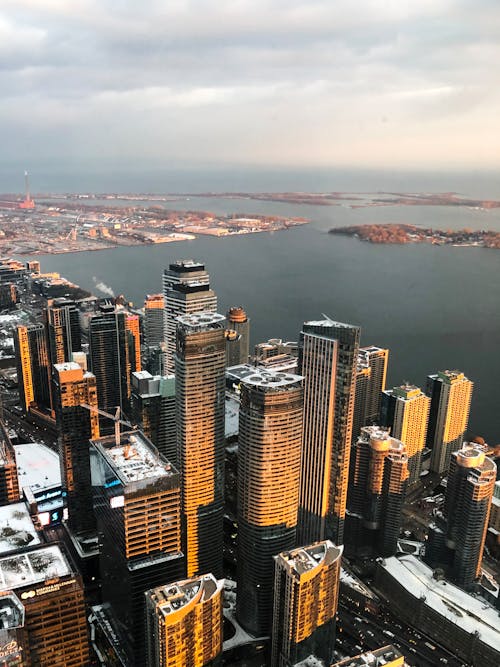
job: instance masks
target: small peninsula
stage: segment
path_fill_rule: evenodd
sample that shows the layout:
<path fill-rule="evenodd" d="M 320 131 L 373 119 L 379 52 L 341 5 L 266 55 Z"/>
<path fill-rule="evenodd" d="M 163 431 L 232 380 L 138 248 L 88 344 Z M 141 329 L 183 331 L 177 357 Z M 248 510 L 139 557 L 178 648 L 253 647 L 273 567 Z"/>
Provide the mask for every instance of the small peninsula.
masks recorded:
<path fill-rule="evenodd" d="M 500 249 L 500 233 L 495 231 L 466 229 L 458 230 L 443 230 L 419 227 L 407 224 L 394 224 L 371 224 L 333 228 L 329 229 L 330 234 L 353 236 L 363 241 L 378 244 L 393 244 L 426 243 L 441 245 L 483 247 Z"/>

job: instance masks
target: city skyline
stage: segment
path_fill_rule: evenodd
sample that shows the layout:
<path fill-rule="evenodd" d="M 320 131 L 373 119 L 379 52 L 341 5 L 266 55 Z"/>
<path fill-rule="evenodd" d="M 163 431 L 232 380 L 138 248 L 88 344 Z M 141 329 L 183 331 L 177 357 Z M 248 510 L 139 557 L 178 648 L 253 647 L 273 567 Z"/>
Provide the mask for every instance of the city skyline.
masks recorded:
<path fill-rule="evenodd" d="M 4 66 L 0 78 L 4 97 L 0 117 L 4 133 L 2 165 L 15 163 L 27 167 L 28 159 L 97 165 L 102 161 L 123 167 L 122 160 L 133 157 L 136 168 L 162 164 L 173 165 L 361 166 L 368 167 L 499 168 L 496 125 L 500 103 L 493 66 L 500 56 L 497 34 L 500 10 L 494 2 L 483 0 L 469 7 L 458 0 L 397 3 L 362 1 L 354 12 L 348 3 L 321 0 L 284 3 L 258 2 L 149 3 L 117 9 L 111 2 L 84 0 L 69 5 L 60 1 L 9 0 L 3 4 L 0 25 Z"/>

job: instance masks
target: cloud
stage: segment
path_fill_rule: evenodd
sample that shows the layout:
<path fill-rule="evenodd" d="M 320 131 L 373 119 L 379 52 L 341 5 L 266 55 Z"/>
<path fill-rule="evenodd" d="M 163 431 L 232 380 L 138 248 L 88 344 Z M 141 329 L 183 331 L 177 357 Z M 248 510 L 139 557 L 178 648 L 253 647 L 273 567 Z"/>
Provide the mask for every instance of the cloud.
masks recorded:
<path fill-rule="evenodd" d="M 350 0 L 169 0 L 117 3 L 107 0 L 3 0 L 0 17 L 1 161 L 31 158 L 100 160 L 105 156 L 119 160 L 197 163 L 212 159 L 237 163 L 298 164 L 445 164 L 478 161 L 472 146 L 484 143 L 480 159 L 487 166 L 498 165 L 500 152 L 495 127 L 500 105 L 495 64 L 500 61 L 500 6 L 487 0 L 470 4 L 460 0 L 359 0 L 355 8 Z"/>

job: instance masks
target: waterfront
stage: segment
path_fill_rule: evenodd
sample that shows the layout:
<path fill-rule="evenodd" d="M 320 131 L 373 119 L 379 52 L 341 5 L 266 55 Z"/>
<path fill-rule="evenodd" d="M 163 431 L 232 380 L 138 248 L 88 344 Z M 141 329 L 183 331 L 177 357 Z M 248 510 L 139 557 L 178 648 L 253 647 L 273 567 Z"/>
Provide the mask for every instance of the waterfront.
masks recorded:
<path fill-rule="evenodd" d="M 228 305 L 243 304 L 252 320 L 252 342 L 273 337 L 296 340 L 303 320 L 317 317 L 323 312 L 333 318 L 362 325 L 362 345 L 374 344 L 391 348 L 388 383 L 399 383 L 406 379 L 423 386 L 427 374 L 443 368 L 460 368 L 476 383 L 470 422 L 471 432 L 481 434 L 494 444 L 500 441 L 497 376 L 499 371 L 500 327 L 499 291 L 500 258 L 497 251 L 483 248 L 417 245 L 388 246 L 359 243 L 357 239 L 328 235 L 329 227 L 377 221 L 398 221 L 444 228 L 500 229 L 500 211 L 455 210 L 441 207 L 396 207 L 354 210 L 344 207 L 295 206 L 268 202 L 238 201 L 238 212 L 301 215 L 311 219 L 311 225 L 274 234 L 258 234 L 220 238 L 201 238 L 191 241 L 161 245 L 116 248 L 112 252 L 84 253 L 39 257 L 43 270 L 58 271 L 67 278 L 98 294 L 95 283 L 102 282 L 141 306 L 145 294 L 161 290 L 161 272 L 169 262 L 179 258 L 193 257 L 206 263 L 223 312 Z M 177 208 L 212 210 L 216 213 L 235 211 L 235 200 L 197 198 L 175 204 Z"/>

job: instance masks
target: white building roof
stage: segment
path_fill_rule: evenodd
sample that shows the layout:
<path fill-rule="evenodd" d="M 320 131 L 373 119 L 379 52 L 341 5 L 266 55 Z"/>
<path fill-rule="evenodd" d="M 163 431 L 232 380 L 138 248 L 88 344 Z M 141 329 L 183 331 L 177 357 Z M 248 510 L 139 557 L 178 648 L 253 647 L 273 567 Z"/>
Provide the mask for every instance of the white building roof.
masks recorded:
<path fill-rule="evenodd" d="M 56 577 L 60 577 L 71 574 L 69 566 L 60 549 L 57 545 L 50 545 L 31 551 L 14 555 L 0 559 L 0 591 L 29 586 Z"/>
<path fill-rule="evenodd" d="M 0 506 L 0 554 L 5 554 L 23 547 L 40 544 L 40 540 L 36 531 L 29 513 L 25 504 L 23 502 Z"/>
<path fill-rule="evenodd" d="M 23 489 L 29 487 L 34 493 L 47 488 L 61 485 L 61 475 L 59 458 L 58 454 L 43 444 L 39 443 L 24 443 L 26 444 L 14 445 L 18 474 L 19 484 Z"/>

